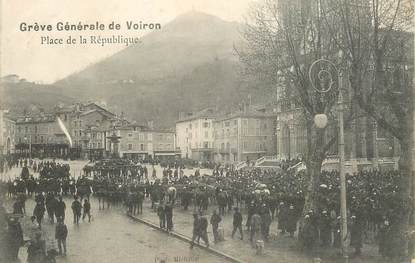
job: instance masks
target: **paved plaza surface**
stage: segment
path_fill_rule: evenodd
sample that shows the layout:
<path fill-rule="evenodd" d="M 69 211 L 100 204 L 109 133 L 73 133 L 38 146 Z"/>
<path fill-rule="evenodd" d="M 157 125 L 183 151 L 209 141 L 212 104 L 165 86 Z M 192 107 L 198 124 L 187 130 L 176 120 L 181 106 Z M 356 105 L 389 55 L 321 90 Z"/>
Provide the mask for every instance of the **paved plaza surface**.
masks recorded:
<path fill-rule="evenodd" d="M 102 210 L 98 210 L 98 200 L 92 195 L 91 201 L 93 220 L 90 224 L 86 221 L 76 225 L 71 222 L 73 216 L 70 206 L 73 199 L 69 197 L 63 198 L 67 205 L 65 222 L 69 229 L 68 241 L 68 256 L 58 258 L 58 262 L 158 262 L 154 260 L 166 257 L 172 262 L 179 257 L 190 259 L 200 262 L 226 262 L 226 260 L 200 248 L 189 249 L 189 244 L 164 232 L 135 221 L 127 216 L 125 207 L 121 205 Z M 220 225 L 225 231 L 225 241 L 214 244 L 210 225 L 208 230 L 209 241 L 212 248 L 231 256 L 243 262 L 287 263 L 293 262 L 304 263 L 313 262 L 313 258 L 320 257 L 326 262 L 340 262 L 337 251 L 333 249 L 324 250 L 319 248 L 309 254 L 301 253 L 296 246 L 296 239 L 278 234 L 276 218 L 271 225 L 271 240 L 265 243 L 265 248 L 262 255 L 256 255 L 255 249 L 249 241 L 249 233 L 244 230 L 244 240 L 239 239 L 239 233 L 236 233 L 234 239 L 231 238 L 232 222 L 232 212 L 227 212 Z M 173 219 L 175 232 L 190 238 L 192 233 L 193 217 L 192 219 L 193 205 L 185 212 L 181 206 L 175 205 Z M 376 249 L 373 245 L 365 244 L 362 257 L 350 258 L 349 262 L 353 263 L 364 262 L 382 262 L 382 258 L 377 255 Z M 144 205 L 143 214 L 137 217 L 158 226 L 158 216 L 151 208 L 150 200 L 146 199 Z M 32 197 L 26 201 L 27 215 L 23 221 L 26 236 L 30 233 L 31 225 L 29 218 L 32 213 L 35 204 Z M 46 222 L 43 229 L 49 247 L 57 247 L 54 238 L 54 225 Z M 70 161 L 72 176 L 77 177 L 81 175 L 82 167 L 88 162 L 84 161 Z M 14 178 L 19 175 L 21 168 L 13 168 L 3 175 L 2 179 Z M 13 200 L 2 196 L 5 201 L 6 208 L 10 211 Z M 21 248 L 19 257 L 24 263 L 26 256 L 26 248 Z M 209 218 L 216 205 L 211 205 L 206 213 Z M 161 178 L 163 168 L 156 166 L 157 176 Z M 244 226 L 246 219 L 246 209 L 242 208 Z M 211 174 L 210 170 L 203 169 L 200 174 Z M 185 175 L 189 175 L 193 170 L 185 169 Z"/>

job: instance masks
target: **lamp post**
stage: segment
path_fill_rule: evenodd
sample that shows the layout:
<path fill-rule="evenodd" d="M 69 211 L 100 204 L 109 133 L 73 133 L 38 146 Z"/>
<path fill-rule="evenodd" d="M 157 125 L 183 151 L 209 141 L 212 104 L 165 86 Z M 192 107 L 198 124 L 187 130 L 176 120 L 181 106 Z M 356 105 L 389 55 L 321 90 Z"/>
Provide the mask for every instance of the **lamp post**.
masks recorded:
<path fill-rule="evenodd" d="M 32 159 L 32 137 L 30 134 L 29 141 L 29 159 Z M 24 137 L 25 141 L 26 141 L 29 139 L 26 137 Z"/>
<path fill-rule="evenodd" d="M 340 193 L 341 235 L 341 240 L 342 254 L 345 259 L 345 262 L 348 262 L 348 245 L 346 241 L 347 235 L 347 214 L 346 191 L 346 178 L 344 168 L 345 151 L 344 148 L 344 120 L 343 115 L 344 107 L 343 109 L 342 82 L 343 74 L 334 64 L 334 63 L 326 59 L 318 59 L 312 63 L 309 69 L 309 77 L 311 85 L 318 93 L 323 94 L 328 93 L 332 88 L 334 83 L 330 69 L 319 69 L 317 76 L 318 80 L 323 80 L 324 76 L 329 78 L 329 84 L 327 89 L 318 89 L 314 84 L 313 77 L 313 68 L 318 65 L 323 65 L 325 64 L 332 68 L 336 72 L 338 81 L 338 89 L 339 93 L 338 98 L 338 106 L 339 138 L 338 144 L 339 158 L 340 189 Z M 325 113 L 315 115 L 314 122 L 318 128 L 325 128 L 328 121 L 327 115 Z M 340 57 L 343 54 L 339 53 Z"/>

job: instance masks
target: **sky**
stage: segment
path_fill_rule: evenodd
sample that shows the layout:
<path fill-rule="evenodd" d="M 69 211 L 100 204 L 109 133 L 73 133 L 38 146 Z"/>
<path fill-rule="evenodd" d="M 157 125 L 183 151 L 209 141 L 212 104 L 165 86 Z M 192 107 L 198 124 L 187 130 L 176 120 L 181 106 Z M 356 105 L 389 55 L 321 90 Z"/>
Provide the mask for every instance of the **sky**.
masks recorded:
<path fill-rule="evenodd" d="M 66 39 L 70 35 L 79 38 L 79 34 L 90 36 L 91 32 L 58 32 L 54 30 L 50 32 L 20 32 L 19 27 L 22 22 L 30 24 L 51 24 L 54 28 L 59 21 L 73 23 L 94 23 L 98 21 L 105 24 L 115 21 L 123 24 L 123 29 L 115 33 L 122 36 L 140 37 L 150 31 L 127 31 L 124 23 L 131 20 L 136 22 L 165 24 L 181 14 L 193 10 L 217 16 L 228 21 L 242 21 L 251 0 L 86 0 L 38 0 L 34 1 L 20 0 L 0 0 L 1 4 L 1 61 L 0 75 L 16 74 L 28 80 L 43 83 L 51 83 L 79 70 L 116 52 L 126 47 L 122 45 L 93 46 L 89 45 L 41 45 L 41 37 L 60 38 Z M 114 33 L 93 33 L 108 36 Z"/>

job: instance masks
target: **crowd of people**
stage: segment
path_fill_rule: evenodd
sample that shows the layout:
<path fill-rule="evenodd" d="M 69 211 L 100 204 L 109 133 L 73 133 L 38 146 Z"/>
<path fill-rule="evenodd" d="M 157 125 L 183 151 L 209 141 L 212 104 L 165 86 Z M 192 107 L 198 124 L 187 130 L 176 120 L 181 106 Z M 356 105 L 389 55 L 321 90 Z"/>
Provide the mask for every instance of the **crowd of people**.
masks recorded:
<path fill-rule="evenodd" d="M 233 215 L 232 238 L 238 232 L 241 239 L 244 239 L 244 227 L 248 234 L 248 240 L 255 246 L 261 246 L 261 242 L 268 242 L 271 236 L 270 227 L 275 219 L 278 225 L 278 235 L 287 235 L 293 238 L 298 238 L 303 249 L 309 251 L 317 247 L 340 247 L 340 186 L 338 171 L 321 171 L 317 203 L 314 209 L 304 211 L 308 178 L 306 172 L 290 169 L 298 160 L 286 161 L 277 169 L 262 169 L 249 166 L 238 171 L 232 166 L 215 165 L 211 176 L 202 174 L 198 168 L 185 175 L 184 170 L 180 165 L 170 165 L 162 169 L 162 173 L 158 176 L 155 167 L 132 163 L 125 160 L 100 161 L 84 169 L 84 176 L 76 179 L 69 177 L 69 166 L 51 162 L 38 163 L 36 168 L 40 175 L 36 180 L 31 176 L 24 179 L 20 178 L 13 182 L 9 182 L 9 194 L 16 197 L 14 208 L 14 214 L 25 214 L 24 193 L 35 193 L 36 206 L 33 212 L 33 219 L 40 229 L 46 212 L 50 223 L 58 222 L 57 226 L 64 225 L 66 206 L 61 197 L 67 195 L 75 196 L 71 206 L 75 224 L 79 224 L 81 218 L 91 220 L 91 207 L 89 200 L 91 193 L 99 199 L 99 209 L 109 208 L 114 205 L 125 205 L 131 215 L 143 213 L 143 203 L 147 198 L 151 203 L 151 207 L 158 217 L 160 228 L 170 231 L 174 230 L 173 213 L 174 209 L 193 210 L 193 231 L 191 247 L 201 239 L 209 246 L 207 231 L 210 223 L 215 242 L 223 241 L 224 231 L 221 223 L 224 217 Z M 350 246 L 354 248 L 355 255 L 360 255 L 364 241 L 370 232 L 378 244 L 380 254 L 385 257 L 394 257 L 389 240 L 393 232 L 393 225 L 398 223 L 403 210 L 411 210 L 403 206 L 398 194 L 400 175 L 399 171 L 387 171 L 369 170 L 347 176 L 347 196 Z M 53 188 L 46 188 L 39 186 L 42 179 L 53 182 Z M 65 242 L 61 241 L 60 253 L 66 253 Z M 29 190 L 31 180 L 35 181 L 35 189 Z M 414 250 L 410 241 L 410 254 Z M 213 211 L 208 221 L 209 211 Z M 35 170 L 33 162 L 31 168 Z"/>

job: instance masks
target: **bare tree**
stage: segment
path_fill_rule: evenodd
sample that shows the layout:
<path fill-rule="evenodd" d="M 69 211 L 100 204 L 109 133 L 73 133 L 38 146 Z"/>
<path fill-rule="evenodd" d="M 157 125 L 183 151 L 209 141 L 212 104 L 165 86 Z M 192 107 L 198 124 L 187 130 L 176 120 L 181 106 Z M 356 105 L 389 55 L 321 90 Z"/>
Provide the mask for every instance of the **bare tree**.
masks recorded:
<path fill-rule="evenodd" d="M 399 141 L 400 145 L 400 151 L 399 169 L 401 173 L 398 197 L 396 205 L 397 209 L 393 214 L 390 241 L 393 245 L 391 254 L 397 257 L 404 255 L 407 241 L 404 234 L 408 229 L 409 218 L 413 205 L 411 201 L 413 133 L 414 108 L 413 75 L 413 48 L 414 36 L 412 32 L 414 8 L 413 1 L 405 0 L 373 0 L 369 1 L 357 0 L 322 0 L 321 6 L 324 19 L 328 18 L 325 22 L 338 49 L 342 50 L 345 55 L 344 59 L 348 70 L 350 83 L 354 97 L 360 108 L 373 118 L 379 126 Z M 334 27 L 329 18 L 334 16 L 338 17 L 338 21 Z"/>
<path fill-rule="evenodd" d="M 285 92 L 278 94 L 279 97 L 287 97 L 298 105 L 305 121 L 307 141 L 307 150 L 304 154 L 307 170 L 307 189 L 303 213 L 310 210 L 319 211 L 318 196 L 322 163 L 327 156 L 328 151 L 337 142 L 337 132 L 329 133 L 329 129 L 337 129 L 336 114 L 336 107 L 339 90 L 338 72 L 336 69 L 343 61 L 338 52 L 338 48 L 326 22 L 328 18 L 323 16 L 320 1 L 288 1 L 264 0 L 252 5 L 248 14 L 245 28 L 243 35 L 246 41 L 246 46 L 242 47 L 237 50 L 241 60 L 245 66 L 248 74 L 252 74 L 272 80 L 275 87 L 285 87 Z M 322 73 L 315 78 L 309 79 L 309 69 L 313 62 L 322 58 L 324 58 L 333 62 L 332 66 L 317 65 L 317 71 Z M 329 118 L 329 125 L 324 128 L 317 128 L 314 122 L 315 115 L 325 113 Z M 354 110 L 349 108 L 345 123 L 349 123 L 354 114 Z M 327 92 L 321 93 L 316 90 L 327 90 L 330 85 L 334 87 Z"/>

